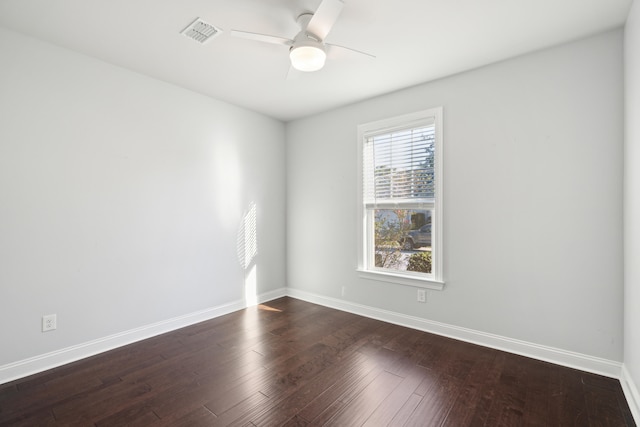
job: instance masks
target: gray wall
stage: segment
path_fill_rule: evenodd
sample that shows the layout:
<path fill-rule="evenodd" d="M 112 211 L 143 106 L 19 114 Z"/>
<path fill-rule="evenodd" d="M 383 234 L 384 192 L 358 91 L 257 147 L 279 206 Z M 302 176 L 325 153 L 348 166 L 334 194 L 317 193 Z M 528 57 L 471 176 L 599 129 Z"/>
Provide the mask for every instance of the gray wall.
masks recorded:
<path fill-rule="evenodd" d="M 624 218 L 625 235 L 624 239 L 625 261 L 624 265 L 625 297 L 624 348 L 624 364 L 636 388 L 640 383 L 640 5 L 637 0 L 632 7 L 625 29 L 625 135 Z M 636 408 L 640 408 L 640 395 L 635 387 Z"/>
<path fill-rule="evenodd" d="M 623 113 L 622 32 L 616 31 L 517 58 L 287 124 L 287 281 L 290 289 L 588 355 L 621 362 L 623 349 L 622 179 Z M 416 303 L 416 289 L 362 279 L 356 274 L 356 170 L 356 126 L 360 124 L 436 106 L 444 106 L 444 224 L 445 291 L 429 291 L 427 304 Z"/>
<path fill-rule="evenodd" d="M 277 121 L 0 28 L 0 278 L 0 366 L 17 361 L 245 298 L 246 272 L 238 256 L 243 246 L 243 220 L 253 203 L 256 207 L 258 255 L 249 266 L 257 268 L 254 294 L 285 287 L 285 222 L 284 125 Z M 58 314 L 58 330 L 46 333 L 39 331 L 42 314 Z"/>
<path fill-rule="evenodd" d="M 625 330 L 624 362 L 637 384 L 640 370 L 637 311 L 640 270 L 634 264 L 640 245 L 635 221 L 640 181 L 632 169 L 640 163 L 637 125 L 627 120 L 625 194 L 625 325 L 623 329 L 622 197 L 623 135 L 622 34 L 616 31 L 518 58 L 287 124 L 25 37 L 0 29 L 0 257 L 0 320 L 11 327 L 0 328 L 0 366 L 243 299 L 252 274 L 241 263 L 244 218 L 254 203 L 257 211 L 258 255 L 251 263 L 256 279 L 254 293 L 265 294 L 285 286 L 285 260 L 291 289 L 620 362 L 624 360 L 622 338 Z M 444 107 L 445 169 L 445 291 L 429 291 L 427 305 L 415 302 L 415 289 L 361 279 L 356 272 L 356 125 L 440 105 Z M 638 116 L 638 10 L 636 5 L 626 30 L 627 118 Z M 58 313 L 59 329 L 50 333 L 40 333 L 40 315 Z"/>

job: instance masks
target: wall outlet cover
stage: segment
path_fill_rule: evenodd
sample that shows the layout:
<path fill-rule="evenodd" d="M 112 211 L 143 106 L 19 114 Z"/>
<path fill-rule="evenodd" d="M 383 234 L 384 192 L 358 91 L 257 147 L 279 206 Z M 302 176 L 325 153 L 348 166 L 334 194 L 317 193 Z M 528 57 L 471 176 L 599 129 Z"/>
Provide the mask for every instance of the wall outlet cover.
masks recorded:
<path fill-rule="evenodd" d="M 42 318 L 42 332 L 46 332 L 48 331 L 55 330 L 57 327 L 57 316 L 56 314 L 53 314 L 49 315 L 44 315 Z"/>

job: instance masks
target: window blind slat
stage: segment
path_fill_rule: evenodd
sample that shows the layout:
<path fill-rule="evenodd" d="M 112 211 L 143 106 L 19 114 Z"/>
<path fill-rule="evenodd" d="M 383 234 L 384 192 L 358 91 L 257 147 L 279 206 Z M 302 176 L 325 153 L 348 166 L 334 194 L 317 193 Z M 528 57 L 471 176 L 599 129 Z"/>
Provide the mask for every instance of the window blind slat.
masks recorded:
<path fill-rule="evenodd" d="M 364 174 L 365 204 L 372 204 L 397 203 L 410 201 L 414 203 L 418 202 L 433 203 L 435 190 L 434 169 L 435 125 L 433 125 L 395 131 L 387 134 L 376 135 L 365 139 Z"/>

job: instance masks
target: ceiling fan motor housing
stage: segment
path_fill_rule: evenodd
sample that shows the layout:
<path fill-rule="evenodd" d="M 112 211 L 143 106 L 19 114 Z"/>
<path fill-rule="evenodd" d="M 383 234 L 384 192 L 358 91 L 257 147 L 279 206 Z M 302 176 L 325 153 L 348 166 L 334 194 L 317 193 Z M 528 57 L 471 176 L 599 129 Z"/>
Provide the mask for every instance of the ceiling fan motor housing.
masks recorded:
<path fill-rule="evenodd" d="M 301 71 L 311 72 L 320 70 L 324 66 L 326 59 L 326 55 L 325 46 L 319 38 L 311 33 L 307 32 L 306 27 L 313 14 L 307 13 L 299 16 L 297 20 L 300 25 L 301 29 L 300 33 L 294 38 L 293 43 L 290 49 L 290 59 L 293 67 Z"/>
<path fill-rule="evenodd" d="M 298 36 L 294 39 L 294 43 L 290 49 L 290 58 L 293 67 L 301 71 L 311 72 L 319 70 L 324 66 L 326 59 L 326 52 L 322 43 L 306 36 L 304 33 L 302 37 Z"/>

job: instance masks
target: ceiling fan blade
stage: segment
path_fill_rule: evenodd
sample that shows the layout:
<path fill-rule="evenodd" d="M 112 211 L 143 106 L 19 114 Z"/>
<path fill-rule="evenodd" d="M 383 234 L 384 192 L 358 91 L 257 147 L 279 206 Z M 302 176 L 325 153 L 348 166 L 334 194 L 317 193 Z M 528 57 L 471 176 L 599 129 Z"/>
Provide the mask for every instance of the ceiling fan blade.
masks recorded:
<path fill-rule="evenodd" d="M 325 39 L 341 12 L 345 2 L 341 0 L 323 0 L 311 19 L 306 29 L 309 32 L 323 40 Z"/>
<path fill-rule="evenodd" d="M 377 57 L 373 55 L 365 52 L 350 48 L 344 46 L 326 43 L 325 42 L 325 46 L 327 46 L 333 49 L 333 48 L 337 48 L 346 50 L 359 54 L 367 56 L 373 59 Z"/>
<path fill-rule="evenodd" d="M 256 33 L 235 30 L 231 30 L 230 33 L 232 36 L 263 42 L 288 46 L 290 46 L 293 44 L 293 40 L 288 39 L 280 37 Z"/>

